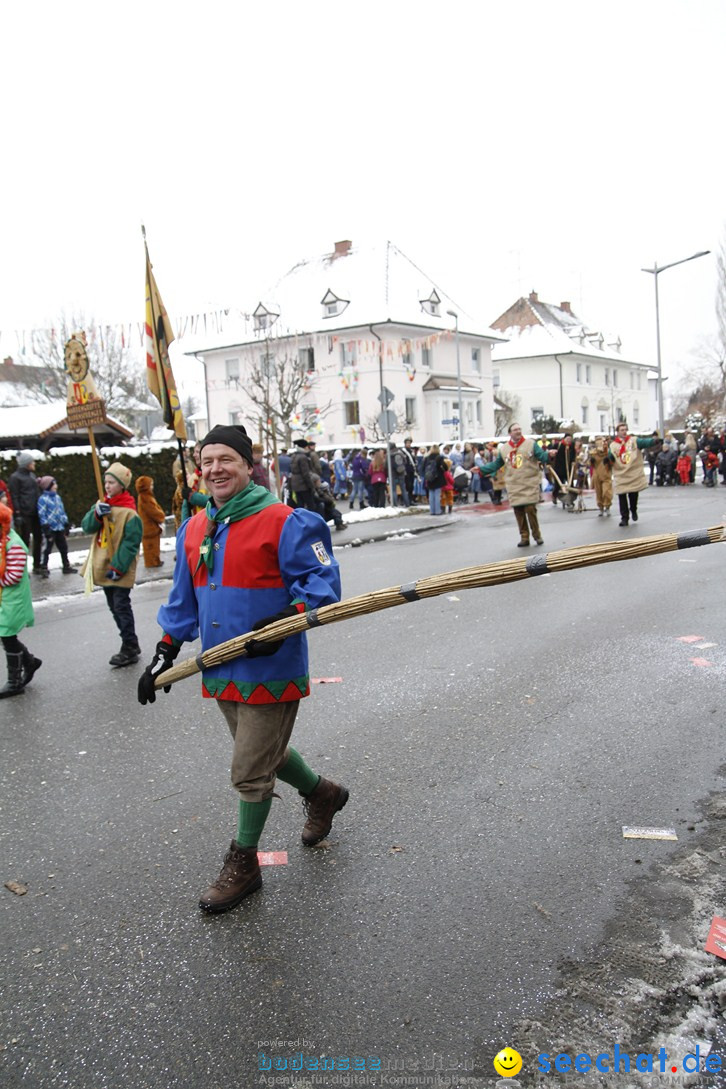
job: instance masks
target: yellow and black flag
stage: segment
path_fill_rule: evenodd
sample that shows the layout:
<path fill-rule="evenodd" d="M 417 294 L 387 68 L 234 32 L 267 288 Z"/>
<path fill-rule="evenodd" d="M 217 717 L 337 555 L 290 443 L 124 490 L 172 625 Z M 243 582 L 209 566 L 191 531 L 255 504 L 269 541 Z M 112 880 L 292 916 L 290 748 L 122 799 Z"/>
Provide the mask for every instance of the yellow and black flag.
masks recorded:
<path fill-rule="evenodd" d="M 161 404 L 164 421 L 167 427 L 174 432 L 177 438 L 183 441 L 187 440 L 187 433 L 174 377 L 169 359 L 169 346 L 174 339 L 171 323 L 160 296 L 153 273 L 147 246 L 145 240 L 146 262 L 146 312 L 145 323 L 147 384 L 149 389 Z"/>

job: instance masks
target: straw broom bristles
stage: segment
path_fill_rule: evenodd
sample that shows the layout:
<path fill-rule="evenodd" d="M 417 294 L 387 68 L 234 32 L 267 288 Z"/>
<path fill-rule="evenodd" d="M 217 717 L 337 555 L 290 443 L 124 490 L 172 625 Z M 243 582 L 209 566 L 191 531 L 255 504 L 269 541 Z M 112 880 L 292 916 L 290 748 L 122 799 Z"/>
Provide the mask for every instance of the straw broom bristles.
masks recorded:
<path fill-rule="evenodd" d="M 723 541 L 726 537 L 726 526 L 722 524 L 708 529 L 581 546 L 452 571 L 420 579 L 413 583 L 386 588 L 353 597 L 298 616 L 277 621 L 260 630 L 239 635 L 173 667 L 155 678 L 155 688 L 163 687 L 244 654 L 244 645 L 252 639 L 264 642 L 278 640 L 315 627 L 350 619 L 447 592 L 497 585 L 564 570 L 638 558 Z"/>

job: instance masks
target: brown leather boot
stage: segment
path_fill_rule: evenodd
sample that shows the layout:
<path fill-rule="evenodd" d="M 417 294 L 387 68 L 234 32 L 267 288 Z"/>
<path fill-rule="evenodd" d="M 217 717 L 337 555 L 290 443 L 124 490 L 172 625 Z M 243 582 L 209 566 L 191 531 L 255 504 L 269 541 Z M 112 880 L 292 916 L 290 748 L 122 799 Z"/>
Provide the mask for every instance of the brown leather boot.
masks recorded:
<path fill-rule="evenodd" d="M 335 814 L 345 806 L 349 797 L 349 792 L 345 787 L 320 777 L 318 784 L 310 794 L 303 797 L 303 807 L 308 817 L 302 833 L 302 841 L 305 846 L 313 846 L 321 841 L 329 834 Z"/>
<path fill-rule="evenodd" d="M 201 896 L 199 906 L 203 911 L 214 913 L 225 912 L 237 906 L 243 898 L 258 890 L 263 885 L 257 855 L 257 847 L 241 847 L 233 840 L 225 857 L 223 866 L 218 878 Z"/>

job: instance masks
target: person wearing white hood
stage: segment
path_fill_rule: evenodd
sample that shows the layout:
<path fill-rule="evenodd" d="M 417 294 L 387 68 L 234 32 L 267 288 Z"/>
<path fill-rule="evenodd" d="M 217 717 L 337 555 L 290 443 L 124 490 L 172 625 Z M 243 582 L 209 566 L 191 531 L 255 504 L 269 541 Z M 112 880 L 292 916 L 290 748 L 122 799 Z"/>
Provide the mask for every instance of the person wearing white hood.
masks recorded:
<path fill-rule="evenodd" d="M 333 494 L 335 498 L 343 497 L 347 497 L 348 491 L 348 485 L 347 466 L 341 449 L 337 449 L 334 454 L 333 463 L 334 478 L 333 481 Z"/>

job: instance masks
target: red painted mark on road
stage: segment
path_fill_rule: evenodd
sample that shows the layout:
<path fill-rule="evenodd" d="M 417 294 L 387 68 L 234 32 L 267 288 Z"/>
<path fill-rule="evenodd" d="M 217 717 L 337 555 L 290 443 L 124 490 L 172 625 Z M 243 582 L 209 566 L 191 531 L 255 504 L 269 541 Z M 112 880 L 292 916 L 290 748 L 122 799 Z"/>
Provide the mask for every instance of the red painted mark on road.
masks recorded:
<path fill-rule="evenodd" d="M 686 635 L 688 636 L 677 637 L 677 641 L 688 644 L 697 642 L 701 641 L 705 638 L 700 635 Z"/>
<path fill-rule="evenodd" d="M 504 501 L 499 505 L 494 505 L 488 500 L 475 503 L 471 502 L 468 504 L 456 504 L 454 507 L 454 513 L 459 514 L 491 515 L 511 510 L 508 501 Z"/>
<path fill-rule="evenodd" d="M 321 678 L 311 678 L 311 684 L 341 683 L 343 679 L 342 677 L 323 677 Z"/>
<path fill-rule="evenodd" d="M 287 851 L 269 852 L 265 852 L 257 851 L 259 866 L 286 865 L 288 861 L 288 855 Z"/>
<path fill-rule="evenodd" d="M 693 665 L 700 667 L 708 667 L 713 664 L 708 660 L 703 658 L 698 657 L 696 658 L 691 658 L 690 660 Z"/>

